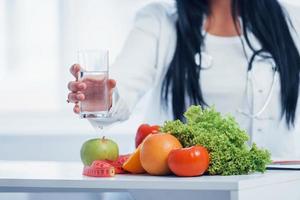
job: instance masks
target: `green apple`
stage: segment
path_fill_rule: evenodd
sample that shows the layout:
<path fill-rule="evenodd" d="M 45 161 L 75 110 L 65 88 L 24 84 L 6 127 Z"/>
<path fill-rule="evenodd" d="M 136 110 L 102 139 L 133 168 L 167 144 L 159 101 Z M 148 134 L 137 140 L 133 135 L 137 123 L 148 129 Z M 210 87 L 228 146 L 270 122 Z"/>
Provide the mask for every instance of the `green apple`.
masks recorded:
<path fill-rule="evenodd" d="M 82 145 L 81 150 L 81 159 L 83 163 L 86 167 L 91 165 L 93 161 L 98 160 L 109 160 L 113 161 L 117 160 L 117 159 L 119 155 L 119 149 L 117 144 L 113 141 L 104 137 L 103 138 L 91 139 L 87 141 Z"/>

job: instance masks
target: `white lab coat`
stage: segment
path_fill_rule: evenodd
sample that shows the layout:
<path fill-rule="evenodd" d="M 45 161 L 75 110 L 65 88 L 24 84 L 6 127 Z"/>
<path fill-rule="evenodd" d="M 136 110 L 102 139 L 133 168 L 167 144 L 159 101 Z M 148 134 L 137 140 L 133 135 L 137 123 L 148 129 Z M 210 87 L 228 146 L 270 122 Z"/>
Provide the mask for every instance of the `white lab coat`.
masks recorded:
<path fill-rule="evenodd" d="M 117 90 L 114 103 L 111 112 L 112 116 L 112 121 L 123 120 L 127 119 L 139 100 L 146 94 L 149 95 L 149 102 L 146 110 L 147 122 L 153 124 L 163 124 L 163 121 L 172 119 L 172 109 L 164 110 L 160 98 L 160 93 L 163 79 L 174 54 L 176 43 L 176 31 L 175 27 L 176 15 L 176 8 L 172 5 L 161 3 L 154 3 L 142 9 L 137 15 L 134 26 L 128 37 L 123 49 L 110 70 L 110 77 L 117 81 Z M 246 129 L 251 137 L 251 141 L 255 142 L 261 147 L 269 149 L 273 157 L 280 158 L 296 158 L 300 159 L 300 120 L 299 116 L 300 112 L 299 105 L 296 112 L 296 117 L 295 128 L 289 130 L 286 125 L 285 119 L 281 117 L 280 90 L 280 86 L 279 82 L 276 83 L 270 103 L 264 112 L 257 118 L 252 119 L 238 112 L 238 110 L 247 109 L 245 97 L 240 94 L 245 94 L 245 88 L 241 86 L 240 82 L 246 83 L 247 79 L 246 73 L 247 64 L 245 62 L 244 71 L 239 74 L 237 79 L 233 79 L 230 74 L 226 74 L 226 67 L 222 68 L 212 67 L 211 69 L 201 72 L 201 84 L 206 102 L 210 105 L 214 105 L 223 114 L 232 114 L 240 124 L 242 128 Z M 268 60 L 256 59 L 253 69 L 253 77 L 254 84 L 248 97 L 251 104 L 250 109 L 255 113 L 262 107 L 265 102 L 272 83 L 273 78 L 272 61 Z M 300 10 L 290 7 L 285 6 L 291 16 L 292 21 L 297 31 L 300 33 L 300 24 L 297 20 L 297 14 Z M 299 48 L 300 41 L 294 33 L 296 43 Z M 91 120 L 93 125 L 100 123 L 95 120 Z M 204 64 L 208 58 L 204 55 L 203 59 Z M 258 44 L 254 36 L 251 41 Z M 213 63 L 216 67 L 221 60 Z M 224 85 L 229 87 L 219 87 Z M 211 37 L 210 39 L 219 39 Z M 213 55 L 213 48 L 211 52 Z"/>

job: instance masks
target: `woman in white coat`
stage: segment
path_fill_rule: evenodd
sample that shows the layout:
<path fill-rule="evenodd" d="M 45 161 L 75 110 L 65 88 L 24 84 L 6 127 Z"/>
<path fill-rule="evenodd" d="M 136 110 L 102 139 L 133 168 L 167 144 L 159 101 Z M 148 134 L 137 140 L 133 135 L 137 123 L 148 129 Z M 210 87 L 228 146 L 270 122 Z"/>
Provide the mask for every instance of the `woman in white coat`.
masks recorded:
<path fill-rule="evenodd" d="M 123 49 L 110 71 L 110 87 L 115 93 L 110 111 L 112 115 L 112 122 L 127 119 L 137 103 L 147 92 L 150 96 L 147 115 L 149 123 L 161 124 L 166 120 L 183 118 L 183 113 L 189 105 L 196 104 L 205 107 L 214 105 L 222 114 L 230 114 L 234 116 L 242 127 L 249 133 L 252 142 L 270 150 L 273 157 L 300 158 L 300 130 L 299 85 L 300 57 L 298 49 L 300 42 L 297 32 L 300 28 L 296 15 L 297 11 L 274 0 L 177 0 L 175 6 L 164 3 L 151 4 L 140 11 L 137 15 L 134 27 L 130 33 Z M 68 101 L 76 103 L 85 99 L 84 92 L 86 84 L 72 80 L 68 86 L 71 92 L 68 97 Z M 75 64 L 71 68 L 71 72 L 75 77 L 81 66 Z M 74 112 L 79 113 L 79 108 L 77 103 L 74 108 Z M 102 122 L 91 120 L 94 125 Z"/>

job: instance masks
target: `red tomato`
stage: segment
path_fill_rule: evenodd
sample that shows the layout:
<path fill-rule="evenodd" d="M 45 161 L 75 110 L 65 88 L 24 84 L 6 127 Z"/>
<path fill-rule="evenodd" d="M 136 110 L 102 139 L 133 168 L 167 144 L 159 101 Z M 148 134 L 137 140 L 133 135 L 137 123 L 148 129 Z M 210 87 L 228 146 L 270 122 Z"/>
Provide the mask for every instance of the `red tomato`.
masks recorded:
<path fill-rule="evenodd" d="M 195 176 L 199 176 L 205 173 L 208 169 L 210 160 L 209 159 L 209 154 L 206 148 L 205 148 L 201 146 L 192 146 L 194 147 L 173 150 L 169 153 L 168 160 L 168 165 L 171 170 L 175 175 L 179 176 L 190 177 Z"/>
<path fill-rule="evenodd" d="M 150 134 L 154 134 L 159 132 L 160 126 L 154 125 L 156 126 L 151 126 L 147 124 L 144 124 L 140 125 L 137 131 L 135 139 L 135 144 L 136 148 L 141 144 L 144 139 Z"/>

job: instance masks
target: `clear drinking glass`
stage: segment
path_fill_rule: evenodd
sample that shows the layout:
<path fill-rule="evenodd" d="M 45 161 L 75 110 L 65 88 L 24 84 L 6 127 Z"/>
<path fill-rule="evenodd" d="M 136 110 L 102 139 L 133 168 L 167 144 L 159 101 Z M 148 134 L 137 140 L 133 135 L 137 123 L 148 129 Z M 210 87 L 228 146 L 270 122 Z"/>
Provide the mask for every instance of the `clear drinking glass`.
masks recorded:
<path fill-rule="evenodd" d="M 81 71 L 80 71 L 78 76 L 78 80 L 86 83 L 87 87 L 83 92 L 85 96 L 84 100 L 80 102 L 80 118 L 97 118 L 101 119 L 108 118 L 108 114 L 110 105 L 110 101 L 108 84 L 109 68 L 109 54 L 107 50 L 79 50 L 78 53 L 78 63 L 81 67 Z"/>

